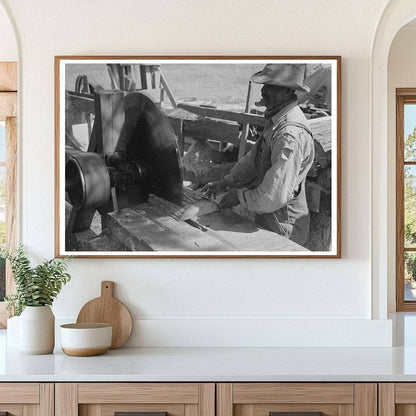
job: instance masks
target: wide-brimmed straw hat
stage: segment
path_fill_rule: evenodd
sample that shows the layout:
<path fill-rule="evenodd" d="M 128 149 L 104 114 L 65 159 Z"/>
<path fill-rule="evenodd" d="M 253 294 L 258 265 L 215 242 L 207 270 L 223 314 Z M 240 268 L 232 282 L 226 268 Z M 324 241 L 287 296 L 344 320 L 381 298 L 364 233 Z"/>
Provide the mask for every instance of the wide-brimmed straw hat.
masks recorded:
<path fill-rule="evenodd" d="M 262 84 L 275 85 L 292 88 L 299 91 L 309 92 L 310 90 L 308 86 L 304 84 L 306 65 L 304 64 L 267 64 L 263 69 L 263 70 L 256 73 L 251 77 L 251 80 L 256 83 Z"/>

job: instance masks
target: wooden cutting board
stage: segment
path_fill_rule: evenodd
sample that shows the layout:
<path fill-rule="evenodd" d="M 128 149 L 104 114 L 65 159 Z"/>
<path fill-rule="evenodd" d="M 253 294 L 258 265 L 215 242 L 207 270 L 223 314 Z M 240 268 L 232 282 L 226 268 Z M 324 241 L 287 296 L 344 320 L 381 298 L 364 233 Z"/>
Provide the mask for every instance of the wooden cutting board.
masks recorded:
<path fill-rule="evenodd" d="M 112 339 L 111 350 L 121 346 L 127 341 L 131 334 L 132 330 L 132 317 L 127 307 L 120 301 L 114 298 L 113 294 L 115 283 L 111 281 L 103 281 L 101 284 L 101 296 L 90 301 L 83 306 L 77 317 L 77 323 L 107 323 L 112 325 Z"/>

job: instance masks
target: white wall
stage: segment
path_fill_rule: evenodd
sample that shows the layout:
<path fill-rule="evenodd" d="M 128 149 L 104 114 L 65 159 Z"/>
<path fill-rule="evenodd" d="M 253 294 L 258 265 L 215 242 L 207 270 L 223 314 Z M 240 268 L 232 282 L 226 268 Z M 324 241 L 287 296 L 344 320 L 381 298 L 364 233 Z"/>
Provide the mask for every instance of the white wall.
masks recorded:
<path fill-rule="evenodd" d="M 22 58 L 21 89 L 22 93 L 21 118 L 22 161 L 21 166 L 21 238 L 36 257 L 53 257 L 54 233 L 54 84 L 53 55 L 111 55 L 226 54 L 281 55 L 341 55 L 343 59 L 342 197 L 342 260 L 291 260 L 281 259 L 259 260 L 198 260 L 80 259 L 72 261 L 72 280 L 55 303 L 54 310 L 59 318 L 72 320 L 85 302 L 99 293 L 99 282 L 105 279 L 114 280 L 118 285 L 117 295 L 129 306 L 138 323 L 132 345 L 329 345 L 389 345 L 392 329 L 387 321 L 371 321 L 370 196 L 371 189 L 370 104 L 370 57 L 373 34 L 387 0 L 315 0 L 266 0 L 259 2 L 237 0 L 201 2 L 181 0 L 163 0 L 158 2 L 97 0 L 84 1 L 42 0 L 31 2 L 24 0 L 0 0 L 10 8 L 21 40 Z M 251 337 L 242 337 L 249 329 Z M 356 328 L 351 336 L 346 330 Z"/>
<path fill-rule="evenodd" d="M 15 36 L 12 28 L 10 20 L 4 8 L 0 6 L 0 61 L 18 61 L 18 54 Z"/>
<path fill-rule="evenodd" d="M 388 63 L 388 157 L 387 161 L 388 179 L 388 196 L 387 200 L 389 217 L 388 226 L 388 291 L 389 295 L 388 300 L 388 306 L 389 312 L 394 312 L 396 307 L 395 301 L 396 289 L 396 263 L 395 261 L 396 239 L 395 235 L 396 229 L 395 225 L 396 221 L 395 198 L 396 186 L 395 187 L 396 166 L 396 88 L 404 88 L 409 87 L 416 88 L 416 25 L 414 26 L 404 26 L 396 35 L 391 45 Z"/>

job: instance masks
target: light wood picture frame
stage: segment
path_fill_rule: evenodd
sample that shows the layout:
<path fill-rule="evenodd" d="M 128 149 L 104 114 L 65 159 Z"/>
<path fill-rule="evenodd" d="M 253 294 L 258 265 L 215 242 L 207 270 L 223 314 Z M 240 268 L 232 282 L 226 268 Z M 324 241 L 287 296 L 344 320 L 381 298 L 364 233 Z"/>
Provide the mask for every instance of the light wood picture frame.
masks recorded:
<path fill-rule="evenodd" d="M 341 254 L 341 56 L 55 56 L 55 253 L 57 257 L 72 255 L 77 257 L 198 258 L 339 258 Z"/>

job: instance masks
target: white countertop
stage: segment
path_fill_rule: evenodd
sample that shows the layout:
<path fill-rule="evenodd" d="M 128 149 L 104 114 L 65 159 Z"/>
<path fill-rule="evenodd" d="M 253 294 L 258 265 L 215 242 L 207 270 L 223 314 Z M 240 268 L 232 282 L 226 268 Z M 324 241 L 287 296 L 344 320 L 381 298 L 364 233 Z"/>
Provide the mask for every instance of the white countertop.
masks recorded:
<path fill-rule="evenodd" d="M 57 349 L 53 355 L 22 355 L 12 348 L 7 349 L 5 341 L 5 331 L 0 331 L 0 381 L 74 382 L 89 381 L 94 382 L 113 381 L 117 382 L 190 381 L 220 382 L 227 381 L 416 381 L 416 347 L 379 348 L 121 348 L 96 357 L 69 357 Z"/>

